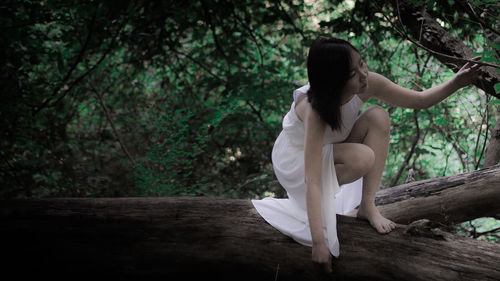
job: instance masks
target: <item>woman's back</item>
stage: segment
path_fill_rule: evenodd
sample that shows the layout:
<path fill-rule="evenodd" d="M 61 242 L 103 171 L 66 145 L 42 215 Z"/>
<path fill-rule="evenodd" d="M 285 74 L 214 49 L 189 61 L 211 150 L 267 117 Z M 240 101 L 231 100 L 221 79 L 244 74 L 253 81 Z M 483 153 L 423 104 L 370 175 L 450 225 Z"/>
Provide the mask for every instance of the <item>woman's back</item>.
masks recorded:
<path fill-rule="evenodd" d="M 361 108 L 364 102 L 358 95 L 354 95 L 341 106 L 342 125 L 340 130 L 333 131 L 329 125 L 327 127 L 324 138 L 324 144 L 341 142 L 345 140 L 349 134 L 355 122 Z M 306 112 L 313 109 L 307 98 L 307 91 L 309 90 L 309 86 L 307 85 L 294 91 L 294 103 L 291 110 L 290 114 L 293 114 L 300 124 L 299 125 L 303 126 L 303 120 L 305 120 Z"/>

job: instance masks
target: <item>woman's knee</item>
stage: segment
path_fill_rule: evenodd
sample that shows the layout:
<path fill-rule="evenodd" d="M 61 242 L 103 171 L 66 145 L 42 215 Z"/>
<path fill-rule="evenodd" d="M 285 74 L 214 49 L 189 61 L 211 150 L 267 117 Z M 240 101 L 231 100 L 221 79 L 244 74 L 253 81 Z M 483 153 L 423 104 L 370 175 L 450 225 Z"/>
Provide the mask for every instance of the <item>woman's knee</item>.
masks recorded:
<path fill-rule="evenodd" d="M 381 107 L 377 105 L 367 108 L 366 112 L 367 116 L 370 121 L 370 127 L 373 127 L 382 132 L 385 133 L 389 134 L 390 132 L 391 123 L 389 115 L 386 110 L 385 110 Z"/>

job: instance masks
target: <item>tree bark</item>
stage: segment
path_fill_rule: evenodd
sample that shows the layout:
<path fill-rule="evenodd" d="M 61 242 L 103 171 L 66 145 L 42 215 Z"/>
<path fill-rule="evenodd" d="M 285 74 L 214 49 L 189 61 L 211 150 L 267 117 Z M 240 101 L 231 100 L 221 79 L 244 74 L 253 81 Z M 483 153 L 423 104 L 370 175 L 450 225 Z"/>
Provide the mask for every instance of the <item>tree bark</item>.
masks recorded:
<path fill-rule="evenodd" d="M 402 225 L 388 235 L 380 235 L 365 221 L 338 215 L 338 230 L 341 249 L 340 258 L 334 260 L 334 274 L 327 276 L 318 272 L 311 262 L 311 248 L 300 245 L 265 222 L 255 210 L 249 200 L 243 200 L 202 197 L 185 198 L 44 199 L 36 200 L 13 200 L 0 202 L 2 253 L 9 258 L 3 274 L 15 273 L 19 278 L 34 274 L 38 277 L 85 279 L 97 276 L 128 280 L 197 280 L 213 278 L 217 280 L 474 280 L 500 280 L 500 245 L 458 236 L 439 230 L 434 224 L 420 221 L 408 226 Z"/>
<path fill-rule="evenodd" d="M 488 146 L 487 146 L 485 155 L 485 159 L 483 163 L 483 167 L 487 167 L 495 165 L 499 163 L 500 161 L 500 106 L 497 114 L 498 118 L 498 119 L 495 125 L 491 131 L 491 135 Z"/>
<path fill-rule="evenodd" d="M 462 58 L 470 59 L 474 52 L 460 40 L 441 27 L 438 22 L 427 13 L 424 9 L 416 7 L 407 1 L 392 1 L 392 6 L 396 15 L 400 16 L 401 21 L 407 28 L 412 37 L 426 48 L 445 55 Z M 494 85 L 500 81 L 500 77 L 492 67 L 483 67 L 485 79 L 479 81 L 474 83 L 477 87 L 498 98 L 499 94 L 495 92 Z M 464 63 L 448 57 L 432 53 L 437 59 L 446 65 L 456 73 L 464 64 Z"/>
<path fill-rule="evenodd" d="M 487 167 L 498 164 L 500 161 L 500 106 L 497 106 L 497 115 L 498 119 L 495 125 L 491 131 L 491 135 L 486 151 L 485 155 L 485 159 L 483 163 L 483 167 Z M 486 36 L 491 42 L 500 43 L 500 35 L 496 32 L 485 33 Z M 500 21 L 497 16 L 497 21 L 493 24 L 493 28 L 490 27 L 489 30 L 495 30 L 500 28 Z M 469 13 L 475 15 L 474 11 L 470 7 L 465 1 L 459 1 L 463 7 L 469 7 Z M 496 49 L 495 55 L 498 61 L 500 61 L 500 49 Z M 485 23 L 486 27 L 491 24 Z"/>
<path fill-rule="evenodd" d="M 494 216 L 500 213 L 500 205 L 498 201 L 500 197 L 500 164 L 479 170 L 461 174 L 433 179 L 413 182 L 395 187 L 382 190 L 377 193 L 376 202 L 382 214 L 398 223 L 407 223 L 424 218 L 449 225 L 486 216 Z"/>

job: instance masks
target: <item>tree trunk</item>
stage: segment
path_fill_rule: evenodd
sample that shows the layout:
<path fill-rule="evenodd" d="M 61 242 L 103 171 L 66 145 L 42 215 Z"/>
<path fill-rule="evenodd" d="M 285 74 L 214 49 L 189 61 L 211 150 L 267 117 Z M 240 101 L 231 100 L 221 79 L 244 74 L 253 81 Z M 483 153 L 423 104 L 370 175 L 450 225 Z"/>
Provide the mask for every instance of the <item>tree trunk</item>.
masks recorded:
<path fill-rule="evenodd" d="M 491 136 L 486 150 L 485 159 L 482 167 L 487 167 L 498 164 L 500 161 L 500 106 L 497 106 L 497 115 L 498 119 L 495 125 L 491 131 Z M 486 36 L 488 37 L 490 41 L 495 43 L 500 44 L 500 37 L 497 33 L 491 32 L 487 33 L 485 32 Z M 500 61 L 500 49 L 496 49 L 495 55 L 498 61 Z M 500 19 L 495 22 L 494 28 L 500 28 Z M 463 6 L 466 6 L 466 3 L 462 3 Z M 464 2 L 463 0 L 459 2 Z"/>
<path fill-rule="evenodd" d="M 500 205 L 498 201 L 500 197 L 500 164 L 483 169 L 456 175 L 414 182 L 382 190 L 377 193 L 376 202 L 382 214 L 398 223 L 407 223 L 424 218 L 449 225 L 485 216 L 494 216 L 500 213 Z"/>
<path fill-rule="evenodd" d="M 483 163 L 483 167 L 487 167 L 495 165 L 499 163 L 500 161 L 500 106 L 497 114 L 498 118 L 498 119 L 495 125 L 491 131 L 491 135 L 488 146 L 487 146 L 485 155 L 485 159 Z"/>
<path fill-rule="evenodd" d="M 13 200 L 1 202 L 0 211 L 3 256 L 9 258 L 3 274 L 15 273 L 20 278 L 31 275 L 54 278 L 85 279 L 97 276 L 128 280 L 200 280 L 204 279 L 227 280 L 458 280 L 500 280 L 500 245 L 458 236 L 437 229 L 433 224 L 420 221 L 409 226 L 401 225 L 390 234 L 380 235 L 365 221 L 343 216 L 338 217 L 338 230 L 341 247 L 340 258 L 334 260 L 334 272 L 331 276 L 321 275 L 311 263 L 311 248 L 299 244 L 270 226 L 258 215 L 250 201 L 203 197 L 183 198 L 46 199 L 36 200 Z"/>

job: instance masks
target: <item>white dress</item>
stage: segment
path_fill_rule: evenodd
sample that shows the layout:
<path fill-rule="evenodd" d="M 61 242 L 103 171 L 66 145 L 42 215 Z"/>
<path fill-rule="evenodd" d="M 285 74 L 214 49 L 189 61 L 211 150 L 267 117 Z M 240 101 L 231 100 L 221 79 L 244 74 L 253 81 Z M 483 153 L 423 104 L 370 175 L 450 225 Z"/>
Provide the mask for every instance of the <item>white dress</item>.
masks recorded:
<path fill-rule="evenodd" d="M 307 215 L 304 158 L 304 140 L 305 132 L 304 125 L 295 113 L 295 105 L 301 95 L 305 95 L 309 88 L 309 83 L 293 92 L 293 102 L 289 111 L 283 119 L 283 129 L 275 142 L 272 153 L 272 159 L 274 170 L 278 180 L 287 192 L 288 198 L 279 199 L 270 197 L 259 200 L 252 200 L 253 205 L 261 216 L 274 227 L 303 245 L 312 246 L 312 240 Z M 355 122 L 363 102 L 356 94 L 350 101 L 341 107 L 342 129 L 334 132 L 327 126 L 323 143 L 321 181 L 322 214 L 325 239 L 331 253 L 334 257 L 339 257 L 339 245 L 336 227 L 336 214 L 346 214 L 355 209 L 361 201 L 362 187 L 362 178 L 352 183 L 339 186 L 337 180 L 334 164 L 333 149 L 333 144 L 342 142 L 347 138 Z"/>

